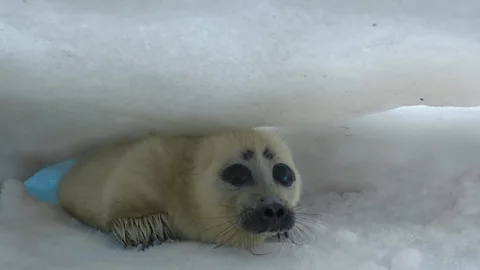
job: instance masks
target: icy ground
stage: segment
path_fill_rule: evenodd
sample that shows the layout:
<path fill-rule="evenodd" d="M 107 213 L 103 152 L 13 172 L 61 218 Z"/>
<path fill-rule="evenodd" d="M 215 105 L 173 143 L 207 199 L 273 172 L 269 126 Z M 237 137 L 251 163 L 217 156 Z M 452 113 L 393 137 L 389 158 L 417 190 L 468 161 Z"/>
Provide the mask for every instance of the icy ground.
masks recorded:
<path fill-rule="evenodd" d="M 316 231 L 316 237 L 310 233 L 310 241 L 298 246 L 288 244 L 270 243 L 259 251 L 268 255 L 255 256 L 247 252 L 228 248 L 219 248 L 193 243 L 177 243 L 160 246 L 141 252 L 120 249 L 109 238 L 83 227 L 49 206 L 39 203 L 25 194 L 21 182 L 12 179 L 5 182 L 0 200 L 0 269 L 230 269 L 322 269 L 405 270 L 480 269 L 480 204 L 478 194 L 480 190 L 479 156 L 480 147 L 478 123 L 480 109 L 437 109 L 418 107 L 398 110 L 372 116 L 321 132 L 306 129 L 300 134 L 288 130 L 284 131 L 293 148 L 307 185 L 303 203 L 309 213 L 321 214 L 316 223 L 304 223 Z"/>
<path fill-rule="evenodd" d="M 321 214 L 316 225 L 309 223 L 317 234 L 300 247 L 288 244 L 270 243 L 261 250 L 271 253 L 257 257 L 244 251 L 227 248 L 214 249 L 210 246 L 192 243 L 178 243 L 159 246 L 143 252 L 119 249 L 109 238 L 81 226 L 49 206 L 41 204 L 24 194 L 21 182 L 14 180 L 5 181 L 0 201 L 0 269 L 117 269 L 256 269 L 318 269 L 407 270 L 480 269 L 480 200 L 478 194 L 480 190 L 480 148 L 479 109 L 439 109 L 418 107 L 400 109 L 358 120 L 320 132 L 314 130 L 284 131 L 293 148 L 307 185 L 303 203 L 310 213 Z"/>

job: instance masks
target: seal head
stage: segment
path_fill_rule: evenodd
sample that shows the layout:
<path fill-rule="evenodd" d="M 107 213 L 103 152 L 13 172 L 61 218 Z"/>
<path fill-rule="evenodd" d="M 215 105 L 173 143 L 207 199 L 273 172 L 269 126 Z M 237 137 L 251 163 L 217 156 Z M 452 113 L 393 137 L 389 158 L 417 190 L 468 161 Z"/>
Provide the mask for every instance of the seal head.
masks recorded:
<path fill-rule="evenodd" d="M 302 184 L 300 175 L 295 166 L 290 150 L 284 142 L 274 135 L 261 132 L 245 132 L 224 134 L 207 138 L 199 146 L 197 153 L 202 153 L 201 157 L 197 156 L 194 162 L 196 170 L 192 190 L 199 215 L 215 220 L 210 226 L 217 226 L 214 231 L 219 235 L 209 236 L 215 243 L 249 246 L 261 243 L 266 237 L 281 233 L 287 232 L 295 227 L 295 207 L 299 201 Z"/>

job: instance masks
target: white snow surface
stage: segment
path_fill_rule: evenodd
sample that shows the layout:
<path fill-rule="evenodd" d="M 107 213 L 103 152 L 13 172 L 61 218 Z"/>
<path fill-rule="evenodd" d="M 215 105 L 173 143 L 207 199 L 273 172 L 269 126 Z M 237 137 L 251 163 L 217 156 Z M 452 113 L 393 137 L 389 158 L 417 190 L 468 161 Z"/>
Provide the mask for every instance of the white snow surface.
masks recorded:
<path fill-rule="evenodd" d="M 294 0 L 247 0 L 241 1 L 195 0 L 0 0 L 0 182 L 5 180 L 0 197 L 0 269 L 277 269 L 316 269 L 407 270 L 480 269 L 480 163 L 480 109 L 470 107 L 480 105 L 480 1 L 472 0 Z M 200 133 L 253 126 L 284 126 L 281 131 L 291 145 L 305 181 L 302 203 L 317 221 L 308 223 L 316 234 L 302 246 L 269 242 L 263 249 L 270 254 L 258 256 L 236 249 L 212 247 L 195 243 L 175 243 L 156 247 L 143 252 L 119 249 L 108 237 L 75 223 L 61 212 L 26 195 L 21 182 L 45 164 L 62 160 L 98 143 L 125 136 L 137 136 L 152 131 L 180 133 Z"/>
<path fill-rule="evenodd" d="M 254 251 L 263 255 L 255 255 L 243 250 L 188 242 L 170 243 L 139 252 L 121 248 L 105 235 L 79 224 L 54 207 L 39 202 L 24 193 L 21 181 L 11 179 L 5 182 L 0 200 L 0 269 L 263 269 L 313 269 L 412 270 L 477 269 L 480 264 L 480 157 L 479 124 L 480 109 L 433 108 L 421 106 L 402 108 L 348 122 L 340 126 L 319 129 L 285 129 L 280 131 L 290 143 L 306 183 L 302 204 L 306 212 L 312 215 L 308 221 L 302 220 L 313 232 L 303 227 L 308 235 L 300 245 L 272 242 Z"/>

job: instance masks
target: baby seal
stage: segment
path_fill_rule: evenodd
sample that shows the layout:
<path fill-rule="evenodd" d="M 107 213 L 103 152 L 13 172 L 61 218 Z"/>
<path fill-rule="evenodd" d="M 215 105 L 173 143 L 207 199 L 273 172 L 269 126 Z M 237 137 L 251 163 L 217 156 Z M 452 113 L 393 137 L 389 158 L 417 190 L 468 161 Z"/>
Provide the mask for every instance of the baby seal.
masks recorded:
<path fill-rule="evenodd" d="M 62 177 L 58 187 L 58 203 L 68 214 L 93 227 L 112 233 L 115 238 L 126 246 L 149 246 L 156 242 L 175 240 L 196 241 L 213 244 L 252 248 L 262 243 L 269 236 L 285 234 L 295 226 L 295 207 L 299 201 L 302 182 L 289 149 L 285 142 L 274 135 L 259 131 L 240 131 L 193 137 L 183 136 L 152 136 L 133 142 L 111 145 L 84 156 Z"/>

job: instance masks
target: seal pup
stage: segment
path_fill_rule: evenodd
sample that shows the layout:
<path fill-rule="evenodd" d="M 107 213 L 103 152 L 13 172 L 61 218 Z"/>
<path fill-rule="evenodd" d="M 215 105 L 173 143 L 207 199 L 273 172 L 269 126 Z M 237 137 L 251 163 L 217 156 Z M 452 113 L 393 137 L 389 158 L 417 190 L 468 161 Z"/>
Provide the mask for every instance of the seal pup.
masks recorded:
<path fill-rule="evenodd" d="M 150 246 L 154 243 L 175 240 L 197 241 L 206 243 L 251 248 L 263 243 L 268 236 L 285 235 L 295 226 L 295 207 L 298 203 L 301 195 L 302 181 L 287 144 L 275 134 L 254 130 L 248 131 L 227 132 L 201 136 L 169 136 L 153 135 L 136 141 L 111 145 L 96 150 L 80 158 L 60 180 L 57 196 L 60 206 L 70 215 L 95 228 L 112 233 L 125 246 Z"/>

